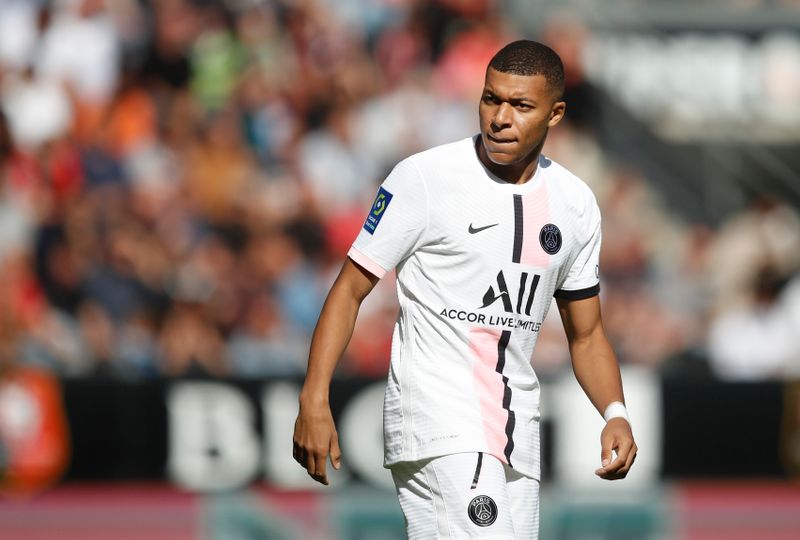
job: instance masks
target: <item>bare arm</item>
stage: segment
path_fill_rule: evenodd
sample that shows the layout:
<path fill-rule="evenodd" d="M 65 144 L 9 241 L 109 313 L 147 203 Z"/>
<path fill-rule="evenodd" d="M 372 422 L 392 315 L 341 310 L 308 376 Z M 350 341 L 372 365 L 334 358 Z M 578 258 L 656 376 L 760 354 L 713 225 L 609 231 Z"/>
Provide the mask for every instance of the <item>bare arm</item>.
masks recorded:
<path fill-rule="evenodd" d="M 599 298 L 595 296 L 587 299 L 570 301 L 558 300 L 558 306 L 568 341 L 574 373 L 579 383 L 597 410 L 602 414 L 608 405 L 615 401 L 624 402 L 624 398 L 620 373 L 616 357 L 605 334 L 602 324 Z M 596 471 L 597 476 L 607 479 L 625 478 L 635 458 L 637 451 L 630 426 L 626 420 L 621 418 L 614 418 L 607 423 L 601 435 L 601 468 Z M 612 450 L 617 451 L 617 458 L 612 462 Z"/>
<path fill-rule="evenodd" d="M 333 373 L 351 337 L 360 305 L 379 280 L 347 258 L 325 302 L 312 338 L 306 377 L 300 397 L 300 410 L 295 424 L 293 456 L 316 481 L 327 485 L 326 460 L 329 454 L 332 465 L 338 470 L 341 454 L 338 443 L 338 437 L 329 406 L 329 388 Z"/>

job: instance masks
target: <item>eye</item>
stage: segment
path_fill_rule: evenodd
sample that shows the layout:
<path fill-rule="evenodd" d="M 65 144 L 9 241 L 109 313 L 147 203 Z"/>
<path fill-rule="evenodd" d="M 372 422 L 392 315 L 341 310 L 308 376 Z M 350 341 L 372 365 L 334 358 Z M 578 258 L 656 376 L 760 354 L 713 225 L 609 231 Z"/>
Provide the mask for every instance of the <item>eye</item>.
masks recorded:
<path fill-rule="evenodd" d="M 498 101 L 497 97 L 491 94 L 486 94 L 482 97 L 482 101 L 487 104 L 496 104 L 499 102 Z"/>
<path fill-rule="evenodd" d="M 522 110 L 529 110 L 533 109 L 533 106 L 529 104 L 525 103 L 518 103 L 515 105 L 517 109 Z"/>

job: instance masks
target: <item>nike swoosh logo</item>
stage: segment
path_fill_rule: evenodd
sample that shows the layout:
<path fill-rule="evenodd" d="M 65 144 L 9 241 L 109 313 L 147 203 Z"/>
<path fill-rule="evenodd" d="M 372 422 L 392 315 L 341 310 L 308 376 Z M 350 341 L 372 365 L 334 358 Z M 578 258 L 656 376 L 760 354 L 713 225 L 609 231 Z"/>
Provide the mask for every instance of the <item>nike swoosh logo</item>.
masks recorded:
<path fill-rule="evenodd" d="M 498 225 L 499 223 L 492 224 L 485 226 L 476 228 L 470 223 L 468 230 L 469 234 L 475 234 L 482 231 L 487 229 Z"/>

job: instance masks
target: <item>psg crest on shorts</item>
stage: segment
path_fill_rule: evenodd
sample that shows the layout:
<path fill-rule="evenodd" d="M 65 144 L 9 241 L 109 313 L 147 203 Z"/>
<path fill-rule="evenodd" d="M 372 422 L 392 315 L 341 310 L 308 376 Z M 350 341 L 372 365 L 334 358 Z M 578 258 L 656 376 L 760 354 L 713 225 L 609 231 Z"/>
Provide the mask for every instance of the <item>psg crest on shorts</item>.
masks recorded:
<path fill-rule="evenodd" d="M 472 499 L 468 506 L 468 515 L 472 522 L 481 527 L 486 527 L 495 522 L 498 514 L 497 506 L 491 497 L 482 495 Z"/>
<path fill-rule="evenodd" d="M 541 230 L 539 235 L 540 243 L 544 251 L 549 254 L 552 255 L 556 254 L 561 248 L 562 244 L 562 236 L 558 227 L 553 224 L 545 224 Z"/>

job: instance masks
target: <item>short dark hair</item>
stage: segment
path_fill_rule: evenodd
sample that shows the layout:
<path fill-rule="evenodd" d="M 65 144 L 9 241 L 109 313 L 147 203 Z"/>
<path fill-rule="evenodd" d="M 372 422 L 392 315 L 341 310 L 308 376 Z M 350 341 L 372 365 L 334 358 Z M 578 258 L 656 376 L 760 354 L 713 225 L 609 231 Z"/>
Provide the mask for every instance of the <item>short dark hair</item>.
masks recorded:
<path fill-rule="evenodd" d="M 508 44 L 495 54 L 487 66 L 499 72 L 526 76 L 543 75 L 559 99 L 563 96 L 564 88 L 564 71 L 563 64 L 558 54 L 549 47 L 541 43 L 530 40 L 518 40 Z"/>

